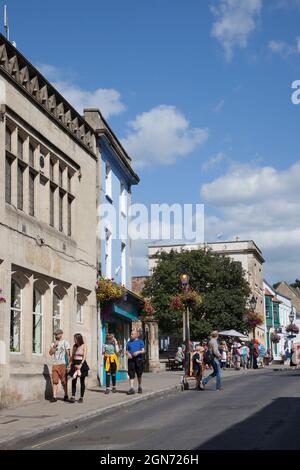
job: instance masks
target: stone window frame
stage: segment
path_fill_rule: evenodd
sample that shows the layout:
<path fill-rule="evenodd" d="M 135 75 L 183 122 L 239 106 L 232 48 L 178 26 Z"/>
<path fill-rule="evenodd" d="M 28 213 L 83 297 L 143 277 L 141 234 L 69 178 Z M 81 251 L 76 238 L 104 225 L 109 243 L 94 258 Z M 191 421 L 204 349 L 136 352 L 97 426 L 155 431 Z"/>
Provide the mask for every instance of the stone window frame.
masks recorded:
<path fill-rule="evenodd" d="M 5 166 L 5 202 L 11 205 L 16 204 L 16 208 L 21 211 L 32 217 L 36 217 L 35 210 L 37 193 L 34 183 L 37 176 L 40 175 L 40 182 L 44 184 L 49 184 L 49 198 L 51 198 L 53 193 L 53 216 L 50 215 L 50 203 L 49 208 L 49 225 L 68 236 L 72 237 L 72 213 L 73 201 L 75 200 L 73 180 L 76 170 L 75 168 L 54 153 L 37 138 L 27 131 L 22 126 L 9 116 L 6 117 L 5 132 L 9 131 L 10 135 L 10 144 L 8 149 L 5 142 L 6 157 Z M 36 154 L 39 148 L 39 154 L 47 160 L 49 157 L 49 173 L 46 169 L 47 163 L 39 172 L 35 167 L 39 163 L 30 159 L 30 147 L 34 149 L 33 157 L 36 161 Z M 50 162 L 57 164 L 63 169 L 62 181 L 60 185 L 56 185 L 54 175 L 50 175 Z M 55 226 L 56 200 L 55 195 L 57 187 L 60 194 L 62 205 L 62 216 L 58 227 Z M 28 207 L 24 207 L 24 189 L 28 187 L 30 192 L 28 195 Z M 17 182 L 12 180 L 14 173 L 12 169 L 13 164 L 17 164 Z M 12 197 L 14 184 L 16 184 L 17 194 L 17 200 L 13 202 Z M 19 138 L 22 138 L 22 155 L 20 155 L 18 145 Z M 67 172 L 67 182 L 64 182 L 64 177 Z M 25 182 L 25 177 L 28 181 L 28 185 Z M 28 161 L 23 158 L 26 157 Z M 65 188 L 67 183 L 67 190 Z"/>

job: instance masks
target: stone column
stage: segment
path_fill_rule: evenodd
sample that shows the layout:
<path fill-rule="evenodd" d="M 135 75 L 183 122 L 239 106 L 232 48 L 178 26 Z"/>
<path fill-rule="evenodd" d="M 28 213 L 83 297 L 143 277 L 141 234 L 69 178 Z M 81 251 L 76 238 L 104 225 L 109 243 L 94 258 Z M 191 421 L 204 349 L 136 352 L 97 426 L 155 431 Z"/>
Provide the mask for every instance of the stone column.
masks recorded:
<path fill-rule="evenodd" d="M 148 368 L 149 372 L 160 372 L 159 349 L 159 343 L 158 324 L 158 320 L 148 319 L 143 320 L 143 327 L 144 331 L 148 330 L 147 346 L 148 354 Z"/>

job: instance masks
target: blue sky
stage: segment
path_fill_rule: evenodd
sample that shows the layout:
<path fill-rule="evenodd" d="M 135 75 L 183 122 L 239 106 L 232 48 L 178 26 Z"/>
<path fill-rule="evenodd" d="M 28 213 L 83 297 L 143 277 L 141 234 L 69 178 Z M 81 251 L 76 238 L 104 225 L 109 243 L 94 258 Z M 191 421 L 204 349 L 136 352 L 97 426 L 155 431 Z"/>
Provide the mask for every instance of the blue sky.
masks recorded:
<path fill-rule="evenodd" d="M 11 35 L 18 48 L 53 81 L 78 108 L 91 105 L 100 106 L 115 131 L 132 155 L 134 165 L 141 178 L 141 183 L 134 191 L 134 202 L 153 203 L 205 203 L 206 219 L 206 240 L 213 241 L 220 232 L 224 240 L 235 237 L 254 238 L 266 257 L 265 274 L 271 282 L 283 279 L 291 280 L 300 275 L 300 219 L 298 182 L 300 177 L 299 139 L 300 107 L 291 103 L 291 83 L 300 78 L 300 0 L 136 0 L 36 1 L 7 0 Z M 135 247 L 135 274 L 145 273 L 145 244 Z"/>

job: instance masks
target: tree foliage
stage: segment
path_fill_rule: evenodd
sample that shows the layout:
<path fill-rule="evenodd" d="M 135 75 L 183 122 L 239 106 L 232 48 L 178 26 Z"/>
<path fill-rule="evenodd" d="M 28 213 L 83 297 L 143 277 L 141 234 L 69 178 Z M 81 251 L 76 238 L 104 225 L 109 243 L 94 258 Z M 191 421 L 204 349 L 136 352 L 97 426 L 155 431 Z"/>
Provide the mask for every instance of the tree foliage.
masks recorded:
<path fill-rule="evenodd" d="M 187 273 L 190 277 L 190 286 L 202 296 L 203 302 L 191 311 L 190 321 L 191 333 L 191 338 L 197 340 L 208 336 L 211 331 L 215 329 L 220 330 L 233 328 L 244 332 L 246 328 L 244 317 L 247 299 L 250 293 L 250 288 L 245 278 L 241 264 L 227 257 L 215 254 L 209 250 L 196 250 L 176 252 L 173 250 L 168 253 L 162 251 L 159 255 L 158 263 L 151 276 L 147 280 L 143 291 L 143 295 L 150 298 L 159 318 L 160 331 L 164 334 L 171 334 L 182 335 L 182 312 L 171 310 L 171 298 L 181 291 L 180 274 Z"/>
<path fill-rule="evenodd" d="M 300 280 L 298 279 L 296 279 L 294 283 L 291 284 L 292 287 L 296 288 L 300 288 Z"/>

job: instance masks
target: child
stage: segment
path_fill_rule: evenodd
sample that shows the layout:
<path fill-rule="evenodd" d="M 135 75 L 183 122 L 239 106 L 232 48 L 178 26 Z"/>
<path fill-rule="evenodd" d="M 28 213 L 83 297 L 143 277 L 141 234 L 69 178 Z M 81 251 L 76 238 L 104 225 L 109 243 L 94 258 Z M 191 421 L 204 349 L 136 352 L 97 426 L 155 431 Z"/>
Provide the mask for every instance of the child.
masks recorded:
<path fill-rule="evenodd" d="M 221 363 L 221 367 L 222 369 L 226 369 L 227 365 L 227 350 L 228 352 L 227 346 L 225 341 L 222 341 L 220 344 Z"/>
<path fill-rule="evenodd" d="M 201 387 L 202 373 L 203 356 L 204 348 L 199 344 L 197 344 L 195 350 L 195 351 L 192 357 L 193 365 L 193 369 L 194 375 L 196 379 L 196 390 L 202 390 L 203 388 Z"/>
<path fill-rule="evenodd" d="M 116 391 L 116 375 L 118 368 L 118 359 L 119 347 L 116 339 L 113 334 L 108 333 L 106 336 L 106 341 L 104 345 L 103 344 L 104 365 L 106 372 L 106 387 L 105 394 L 109 394 L 110 388 L 110 375 L 112 378 L 112 392 L 115 393 Z"/>

